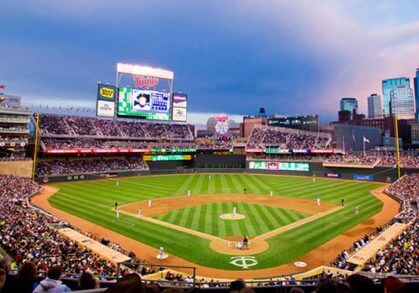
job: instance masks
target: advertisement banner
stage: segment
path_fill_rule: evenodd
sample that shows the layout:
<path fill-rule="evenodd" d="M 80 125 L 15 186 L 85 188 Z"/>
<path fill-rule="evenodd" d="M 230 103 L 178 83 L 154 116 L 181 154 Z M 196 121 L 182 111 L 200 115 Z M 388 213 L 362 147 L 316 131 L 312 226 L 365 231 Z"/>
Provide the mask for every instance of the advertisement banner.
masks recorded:
<path fill-rule="evenodd" d="M 333 173 L 331 173 L 327 172 L 329 173 L 324 173 L 325 178 L 326 177 L 333 178 L 341 178 L 341 174 Z"/>
<path fill-rule="evenodd" d="M 173 93 L 173 106 L 175 107 L 186 108 L 187 106 L 187 94 L 179 93 Z"/>
<path fill-rule="evenodd" d="M 250 161 L 249 164 L 249 169 L 260 170 L 268 170 L 272 171 L 276 170 L 287 171 L 297 171 L 308 172 L 309 170 L 309 164 L 307 163 L 297 163 L 277 162 L 255 161 Z"/>
<path fill-rule="evenodd" d="M 187 112 L 186 108 L 173 107 L 173 112 L 172 119 L 173 121 L 177 121 L 186 122 L 187 120 Z"/>
<path fill-rule="evenodd" d="M 115 109 L 115 103 L 114 101 L 110 101 L 98 100 L 97 103 L 97 116 L 100 117 L 114 117 Z"/>
<path fill-rule="evenodd" d="M 116 87 L 111 85 L 102 84 L 98 83 L 97 99 L 99 100 L 110 101 L 115 101 L 116 93 Z"/>
<path fill-rule="evenodd" d="M 374 181 L 374 176 L 372 175 L 366 175 L 358 174 L 354 174 L 353 177 L 355 180 L 368 181 Z"/>

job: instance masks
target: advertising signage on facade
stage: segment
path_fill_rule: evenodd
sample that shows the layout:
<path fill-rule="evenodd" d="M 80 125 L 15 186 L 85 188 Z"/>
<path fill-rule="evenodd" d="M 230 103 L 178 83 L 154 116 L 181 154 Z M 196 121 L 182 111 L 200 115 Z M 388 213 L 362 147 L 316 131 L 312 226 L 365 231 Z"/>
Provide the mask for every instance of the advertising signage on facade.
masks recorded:
<path fill-rule="evenodd" d="M 304 130 L 317 131 L 319 120 L 319 116 L 317 115 L 309 115 L 305 116 L 283 117 L 270 117 L 267 122 L 269 127 L 270 126 L 279 127 L 284 127 Z"/>
<path fill-rule="evenodd" d="M 111 85 L 102 84 L 98 83 L 98 87 L 97 98 L 98 100 L 111 101 L 115 101 L 116 93 L 116 87 Z"/>
<path fill-rule="evenodd" d="M 250 161 L 249 164 L 249 169 L 258 170 L 280 171 L 299 171 L 308 172 L 309 170 L 309 164 L 307 163 L 303 163 L 277 162 L 255 161 Z"/>

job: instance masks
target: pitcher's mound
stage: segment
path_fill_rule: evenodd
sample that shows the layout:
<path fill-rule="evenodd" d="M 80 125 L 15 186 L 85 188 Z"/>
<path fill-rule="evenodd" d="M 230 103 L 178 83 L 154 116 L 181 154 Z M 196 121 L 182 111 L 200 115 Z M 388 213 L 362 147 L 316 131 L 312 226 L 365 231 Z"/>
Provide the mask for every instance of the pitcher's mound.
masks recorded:
<path fill-rule="evenodd" d="M 245 218 L 245 215 L 236 213 L 237 214 L 230 213 L 228 214 L 224 214 L 220 215 L 220 218 L 226 220 L 240 220 Z"/>

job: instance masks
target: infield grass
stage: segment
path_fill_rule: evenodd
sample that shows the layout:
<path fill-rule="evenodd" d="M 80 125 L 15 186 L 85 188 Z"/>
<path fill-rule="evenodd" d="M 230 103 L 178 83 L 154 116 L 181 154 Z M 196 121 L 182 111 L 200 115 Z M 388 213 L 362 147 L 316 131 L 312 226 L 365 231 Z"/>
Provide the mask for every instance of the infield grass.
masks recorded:
<path fill-rule="evenodd" d="M 155 218 L 159 220 L 208 234 L 220 237 L 233 236 L 238 236 L 247 235 L 251 237 L 260 235 L 283 226 L 285 226 L 308 216 L 288 209 L 267 206 L 263 205 L 244 202 L 217 202 L 193 207 L 175 210 Z M 220 215 L 232 213 L 234 207 L 236 207 L 238 213 L 246 216 L 241 220 L 226 220 L 220 219 Z"/>
<path fill-rule="evenodd" d="M 145 176 L 55 184 L 52 185 L 61 189 L 49 199 L 50 203 L 57 208 L 156 248 L 163 246 L 167 252 L 203 266 L 225 269 L 236 270 L 240 268 L 230 264 L 230 256 L 215 252 L 209 248 L 209 240 L 122 214 L 120 219 L 116 220 L 112 208 L 116 200 L 121 205 L 156 198 L 186 195 L 189 189 L 193 195 L 204 194 L 237 194 L 243 192 L 243 188 L 247 189 L 249 194 L 268 194 L 271 190 L 277 195 L 315 200 L 319 197 L 322 201 L 340 204 L 342 197 L 345 201 L 344 208 L 325 216 L 268 239 L 269 249 L 255 256 L 258 264 L 250 269 L 267 268 L 291 262 L 308 252 L 379 212 L 383 203 L 371 195 L 369 191 L 379 187 L 380 183 L 369 183 L 341 180 L 317 179 L 315 184 L 311 178 L 245 174 L 212 174 L 210 180 L 208 174 L 184 174 L 165 176 Z M 175 222 L 185 221 L 185 225 L 203 229 L 205 233 L 210 233 L 209 228 L 205 228 L 194 217 L 190 220 L 175 216 Z M 211 213 L 207 223 L 211 223 L 211 235 L 222 229 L 210 219 Z M 253 221 L 259 221 L 265 225 L 272 225 L 263 216 Z M 199 207 L 190 208 L 189 214 L 196 213 Z M 359 215 L 354 212 L 356 205 L 360 208 Z M 120 186 L 116 188 L 116 181 L 120 181 Z"/>

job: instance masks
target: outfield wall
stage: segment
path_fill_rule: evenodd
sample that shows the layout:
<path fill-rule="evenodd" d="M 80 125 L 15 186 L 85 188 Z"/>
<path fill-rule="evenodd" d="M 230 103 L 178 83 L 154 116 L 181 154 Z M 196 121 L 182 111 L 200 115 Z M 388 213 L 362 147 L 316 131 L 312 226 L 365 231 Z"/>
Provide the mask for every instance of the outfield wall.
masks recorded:
<path fill-rule="evenodd" d="M 394 182 L 397 178 L 397 169 L 395 168 L 376 167 L 372 168 L 356 168 L 334 167 L 324 167 L 321 162 L 293 161 L 289 163 L 300 163 L 308 165 L 308 171 L 277 170 L 265 170 L 249 169 L 249 162 L 246 163 L 246 171 L 252 173 L 277 174 L 299 176 L 312 176 L 314 175 L 318 178 L 337 178 L 354 180 L 386 182 Z M 402 168 L 401 175 L 419 172 L 419 169 L 414 169 Z"/>

